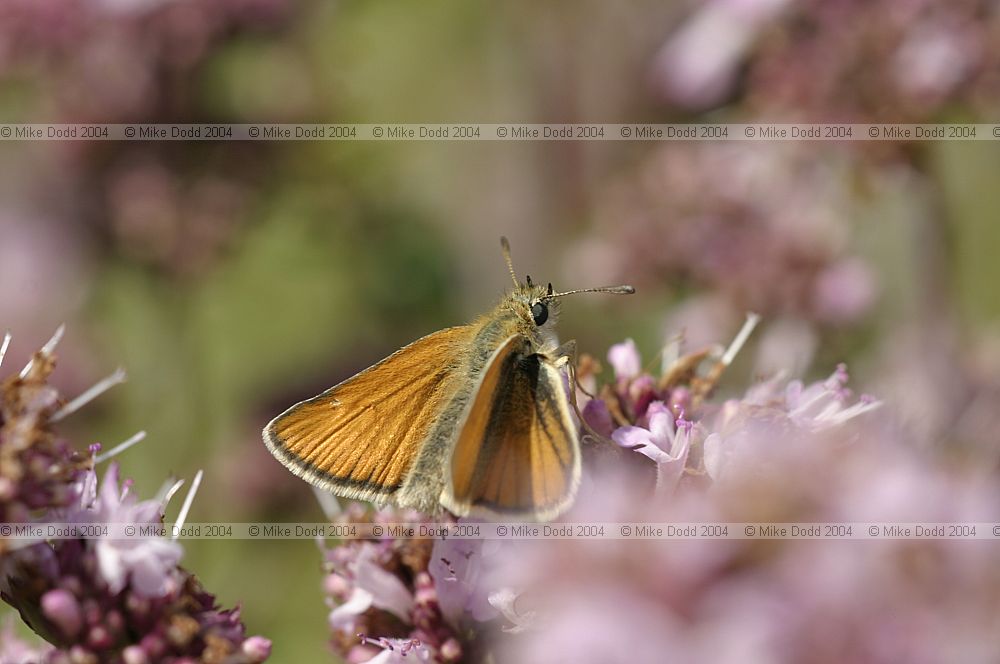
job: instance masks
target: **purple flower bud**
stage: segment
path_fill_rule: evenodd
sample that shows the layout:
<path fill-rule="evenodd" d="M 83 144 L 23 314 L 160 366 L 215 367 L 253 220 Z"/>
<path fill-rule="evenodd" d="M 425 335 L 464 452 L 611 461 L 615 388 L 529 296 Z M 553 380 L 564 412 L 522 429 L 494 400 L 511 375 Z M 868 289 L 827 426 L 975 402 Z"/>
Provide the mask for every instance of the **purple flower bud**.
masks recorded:
<path fill-rule="evenodd" d="M 345 600 L 350 595 L 351 589 L 351 584 L 342 575 L 335 573 L 330 573 L 324 579 L 324 592 L 341 601 Z"/>
<path fill-rule="evenodd" d="M 270 655 L 272 644 L 269 639 L 259 636 L 253 636 L 246 639 L 241 646 L 242 653 L 254 664 L 265 661 Z"/>
<path fill-rule="evenodd" d="M 114 641 L 106 627 L 99 625 L 91 628 L 88 633 L 87 642 L 90 647 L 96 650 L 104 650 L 111 647 Z"/>
<path fill-rule="evenodd" d="M 85 598 L 82 605 L 84 618 L 86 624 L 92 626 L 101 623 L 103 618 L 103 611 L 96 599 L 92 597 Z"/>
<path fill-rule="evenodd" d="M 56 589 L 43 594 L 41 601 L 42 610 L 45 616 L 59 629 L 63 636 L 71 639 L 77 636 L 83 625 L 83 618 L 80 606 L 75 597 L 68 590 Z"/>
<path fill-rule="evenodd" d="M 98 664 L 99 660 L 97 656 L 82 646 L 76 645 L 69 650 L 69 662 L 72 664 Z"/>
<path fill-rule="evenodd" d="M 641 360 L 635 342 L 631 339 L 627 339 L 623 342 L 612 346 L 608 352 L 608 360 L 614 370 L 616 378 L 623 379 L 629 379 L 637 377 L 641 371 Z"/>
<path fill-rule="evenodd" d="M 140 646 L 133 645 L 125 648 L 122 652 L 122 657 L 124 664 L 146 664 L 150 661 L 145 652 Z"/>
<path fill-rule="evenodd" d="M 582 412 L 583 418 L 587 424 L 596 432 L 606 437 L 610 437 L 614 427 L 612 418 L 605 402 L 601 399 L 591 399 L 584 407 Z"/>
<path fill-rule="evenodd" d="M 125 601 L 125 606 L 129 613 L 135 616 L 143 616 L 149 612 L 151 607 L 151 600 L 147 598 L 128 591 Z"/>
<path fill-rule="evenodd" d="M 153 660 L 157 660 L 165 654 L 167 649 L 167 645 L 164 639 L 159 634 L 148 634 L 140 640 L 140 645 L 144 652 Z"/>

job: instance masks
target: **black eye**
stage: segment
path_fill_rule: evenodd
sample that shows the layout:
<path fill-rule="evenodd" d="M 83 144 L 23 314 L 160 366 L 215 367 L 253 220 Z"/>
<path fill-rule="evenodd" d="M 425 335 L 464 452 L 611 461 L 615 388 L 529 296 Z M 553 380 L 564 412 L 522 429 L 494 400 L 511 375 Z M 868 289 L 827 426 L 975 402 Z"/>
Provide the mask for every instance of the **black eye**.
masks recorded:
<path fill-rule="evenodd" d="M 548 308 L 546 304 L 542 302 L 538 302 L 531 306 L 531 312 L 534 322 L 538 326 L 544 325 L 548 317 Z"/>

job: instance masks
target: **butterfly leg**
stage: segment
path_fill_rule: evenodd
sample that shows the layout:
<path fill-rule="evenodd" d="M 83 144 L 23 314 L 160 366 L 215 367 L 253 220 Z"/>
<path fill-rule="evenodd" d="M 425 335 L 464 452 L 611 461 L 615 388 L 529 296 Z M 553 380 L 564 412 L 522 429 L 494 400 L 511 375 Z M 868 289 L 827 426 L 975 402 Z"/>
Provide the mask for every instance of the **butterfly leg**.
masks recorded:
<path fill-rule="evenodd" d="M 607 437 L 594 430 L 587 422 L 579 408 L 577 398 L 577 387 L 593 398 L 597 398 L 592 395 L 580 384 L 576 373 L 577 357 L 577 345 L 576 340 L 568 340 L 559 346 L 556 352 L 556 365 L 560 367 L 566 365 L 569 371 L 570 381 L 569 397 L 571 405 L 581 425 L 589 435 L 600 441 L 608 441 Z"/>

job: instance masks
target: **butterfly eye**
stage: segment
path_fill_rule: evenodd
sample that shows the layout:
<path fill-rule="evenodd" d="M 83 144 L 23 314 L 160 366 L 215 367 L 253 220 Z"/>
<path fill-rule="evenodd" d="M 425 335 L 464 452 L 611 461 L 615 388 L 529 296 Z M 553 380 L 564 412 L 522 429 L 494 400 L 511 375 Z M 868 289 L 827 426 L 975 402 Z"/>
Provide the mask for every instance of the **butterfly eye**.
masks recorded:
<path fill-rule="evenodd" d="M 546 304 L 542 302 L 536 302 L 531 308 L 531 312 L 534 322 L 538 326 L 544 325 L 548 317 L 548 308 Z"/>

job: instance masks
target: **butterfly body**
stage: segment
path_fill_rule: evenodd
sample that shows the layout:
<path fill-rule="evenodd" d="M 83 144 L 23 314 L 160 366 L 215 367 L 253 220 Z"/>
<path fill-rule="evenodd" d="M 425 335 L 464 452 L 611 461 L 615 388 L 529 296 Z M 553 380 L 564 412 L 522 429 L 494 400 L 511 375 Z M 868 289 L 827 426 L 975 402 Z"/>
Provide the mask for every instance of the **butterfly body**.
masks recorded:
<path fill-rule="evenodd" d="M 566 369 L 570 359 L 559 344 L 555 329 L 559 304 L 551 288 L 516 281 L 515 286 L 492 311 L 468 325 L 439 330 L 412 343 L 378 363 L 313 398 L 294 405 L 269 423 L 262 436 L 269 450 L 294 473 L 317 486 L 346 497 L 413 508 L 433 514 L 444 508 L 458 515 L 550 519 L 565 509 L 573 498 L 580 475 L 579 443 L 567 396 Z M 631 292 L 628 287 L 609 292 Z"/>
<path fill-rule="evenodd" d="M 497 349 L 509 339 L 520 338 L 511 344 L 512 371 L 519 372 L 528 368 L 533 360 L 558 365 L 560 360 L 558 339 L 554 329 L 557 311 L 549 304 L 549 320 L 542 326 L 535 326 L 531 316 L 531 303 L 544 295 L 544 288 L 524 286 L 505 296 L 492 312 L 480 317 L 464 328 L 468 340 L 466 353 L 456 353 L 457 360 L 447 381 L 450 385 L 445 390 L 450 394 L 415 461 L 412 471 L 393 500 L 398 505 L 428 512 L 437 510 L 447 486 L 447 462 L 453 451 L 458 433 L 465 422 L 474 396 L 482 381 L 483 372 Z M 508 404 L 507 409 L 499 418 L 517 418 L 517 411 Z M 452 511 L 468 512 L 453 504 Z"/>

